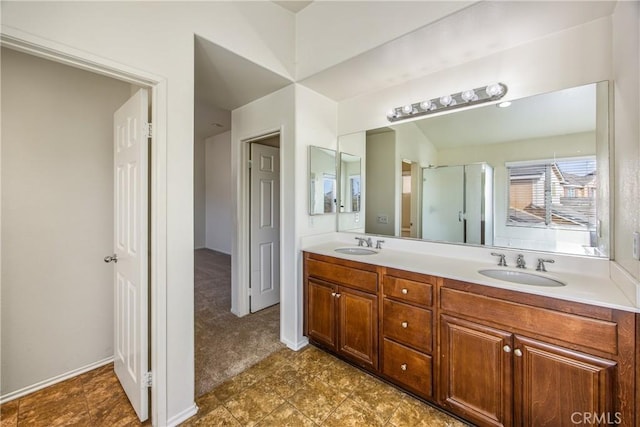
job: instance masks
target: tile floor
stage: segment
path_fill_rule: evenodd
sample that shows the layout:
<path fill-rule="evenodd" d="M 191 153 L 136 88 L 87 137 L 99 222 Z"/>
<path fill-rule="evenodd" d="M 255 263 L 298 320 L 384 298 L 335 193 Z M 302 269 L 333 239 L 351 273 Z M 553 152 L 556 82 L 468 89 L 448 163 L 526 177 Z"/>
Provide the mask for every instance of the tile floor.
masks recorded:
<path fill-rule="evenodd" d="M 376 426 L 415 427 L 461 427 L 465 424 L 419 401 L 391 386 L 312 346 L 297 352 L 284 348 L 197 399 L 199 413 L 185 422 L 182 426 L 296 426 L 372 427 Z M 0 406 L 1 427 L 101 426 L 141 426 L 117 380 L 111 364 L 100 368 Z"/>
<path fill-rule="evenodd" d="M 354 367 L 312 346 L 297 352 L 284 348 L 245 371 L 220 385 L 196 400 L 200 409 L 197 415 L 186 422 L 182 426 L 326 426 L 347 427 L 351 426 L 442 427 L 459 427 L 467 425 L 431 407 Z"/>
<path fill-rule="evenodd" d="M 113 364 L 110 364 L 4 404 L 0 408 L 0 423 L 2 427 L 14 427 L 18 426 L 41 427 L 64 426 L 126 426 L 141 425 L 137 417 L 125 395 L 113 371 Z M 151 425 L 149 422 L 142 425 Z"/>

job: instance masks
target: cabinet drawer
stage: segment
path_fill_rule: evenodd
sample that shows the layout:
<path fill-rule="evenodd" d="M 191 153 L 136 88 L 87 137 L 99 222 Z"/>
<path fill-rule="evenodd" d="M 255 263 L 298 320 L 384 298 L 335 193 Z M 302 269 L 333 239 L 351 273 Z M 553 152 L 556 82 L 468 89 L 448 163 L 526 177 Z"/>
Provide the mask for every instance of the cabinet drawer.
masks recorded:
<path fill-rule="evenodd" d="M 393 301 L 385 298 L 383 304 L 383 332 L 385 336 L 401 342 L 405 344 L 413 347 L 421 351 L 428 352 L 432 352 L 432 311 Z"/>
<path fill-rule="evenodd" d="M 433 298 L 433 286 L 430 284 L 393 276 L 385 275 L 383 281 L 384 295 L 390 297 L 407 302 L 419 304 L 426 306 L 431 306 Z"/>
<path fill-rule="evenodd" d="M 383 373 L 409 389 L 418 393 L 423 396 L 432 397 L 432 357 L 424 354 L 384 338 L 383 351 Z"/>
<path fill-rule="evenodd" d="M 559 340 L 572 344 L 612 354 L 618 354 L 617 327 L 616 323 L 545 309 L 446 288 L 442 288 L 440 292 L 440 302 L 442 310 L 449 312 L 484 320 L 501 325 L 518 332 L 524 332 Z"/>
<path fill-rule="evenodd" d="M 307 259 L 307 275 L 326 280 L 335 283 L 344 285 L 353 288 L 373 293 L 377 292 L 377 288 L 378 278 L 377 273 L 339 265 L 332 264 L 325 262 L 312 259 Z"/>

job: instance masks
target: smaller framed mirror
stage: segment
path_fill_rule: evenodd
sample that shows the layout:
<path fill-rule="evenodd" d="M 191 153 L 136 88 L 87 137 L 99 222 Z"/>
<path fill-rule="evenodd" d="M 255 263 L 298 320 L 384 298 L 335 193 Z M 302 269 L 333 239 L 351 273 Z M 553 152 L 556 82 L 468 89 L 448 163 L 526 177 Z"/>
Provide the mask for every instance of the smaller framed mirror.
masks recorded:
<path fill-rule="evenodd" d="M 319 215 L 332 213 L 336 213 L 337 209 L 337 184 L 336 161 L 336 151 L 329 149 L 313 146 L 309 146 L 309 215 Z"/>
<path fill-rule="evenodd" d="M 341 152 L 340 156 L 339 171 L 340 175 L 339 186 L 339 197 L 340 201 L 339 208 L 339 212 L 361 212 L 362 193 L 361 188 L 361 157 Z"/>

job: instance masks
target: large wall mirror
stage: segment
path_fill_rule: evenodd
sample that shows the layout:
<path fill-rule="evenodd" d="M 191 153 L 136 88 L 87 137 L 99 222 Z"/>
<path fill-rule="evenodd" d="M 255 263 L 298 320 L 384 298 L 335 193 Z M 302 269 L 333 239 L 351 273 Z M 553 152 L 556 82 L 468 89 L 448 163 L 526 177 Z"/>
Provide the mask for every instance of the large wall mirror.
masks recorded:
<path fill-rule="evenodd" d="M 309 145 L 309 215 L 318 215 L 336 212 L 337 196 L 336 152 L 335 150 L 328 149 Z"/>
<path fill-rule="evenodd" d="M 361 207 L 356 224 L 353 213 L 339 213 L 338 231 L 351 231 L 462 244 L 481 245 L 602 257 L 609 257 L 610 224 L 609 181 L 609 103 L 608 82 L 600 82 L 511 101 L 463 110 L 343 136 L 339 140 L 340 152 L 355 153 L 362 158 L 361 180 L 362 184 Z"/>

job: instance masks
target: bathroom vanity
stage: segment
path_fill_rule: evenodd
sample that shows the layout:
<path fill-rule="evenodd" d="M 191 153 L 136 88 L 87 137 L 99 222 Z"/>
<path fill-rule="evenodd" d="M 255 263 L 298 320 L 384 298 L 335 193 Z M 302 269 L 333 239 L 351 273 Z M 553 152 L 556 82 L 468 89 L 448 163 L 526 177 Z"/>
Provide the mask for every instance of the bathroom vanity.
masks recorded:
<path fill-rule="evenodd" d="M 395 264 L 389 260 L 407 258 L 405 253 L 388 254 L 384 262 L 377 262 L 380 254 L 355 260 L 355 256 L 332 255 L 331 244 L 304 252 L 304 331 L 311 342 L 430 402 L 479 426 L 556 426 L 580 424 L 587 413 L 597 422 L 588 425 L 637 425 L 636 413 L 637 343 L 640 318 L 634 308 L 617 307 L 615 303 L 595 304 L 574 301 L 564 295 L 558 298 L 519 290 L 515 287 L 491 286 L 489 281 L 460 280 L 461 271 L 451 275 L 442 274 L 446 267 L 434 268 L 434 274 L 428 274 L 429 262 Z M 406 268 L 410 264 L 422 266 L 418 268 Z"/>

